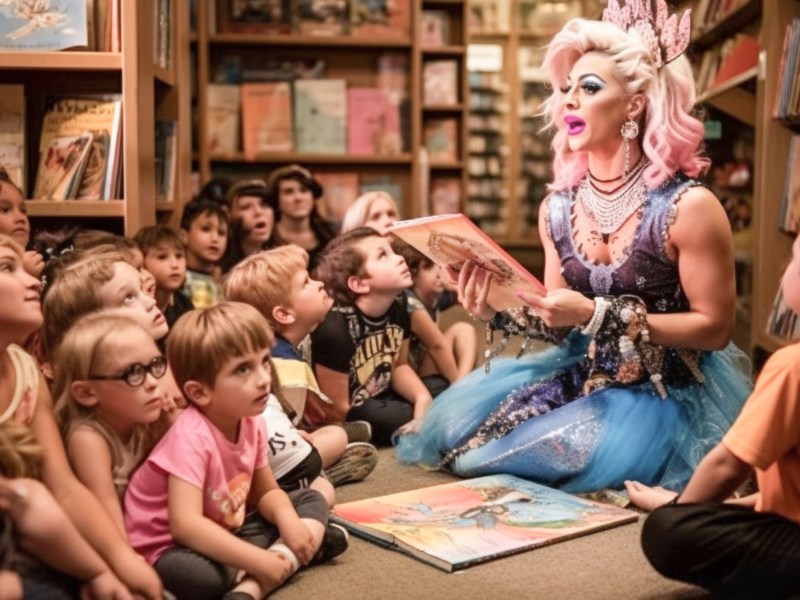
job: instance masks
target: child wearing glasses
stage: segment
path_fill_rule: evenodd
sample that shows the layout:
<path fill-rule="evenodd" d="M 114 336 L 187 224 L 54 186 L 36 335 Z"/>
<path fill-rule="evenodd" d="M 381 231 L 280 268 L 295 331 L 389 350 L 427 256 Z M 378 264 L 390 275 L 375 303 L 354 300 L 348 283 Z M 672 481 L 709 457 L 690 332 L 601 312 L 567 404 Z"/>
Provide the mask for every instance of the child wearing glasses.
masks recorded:
<path fill-rule="evenodd" d="M 56 414 L 71 464 L 77 476 L 102 503 L 123 535 L 125 529 L 121 505 L 131 472 L 141 463 L 166 429 L 166 422 L 161 418 L 166 401 L 158 382 L 167 372 L 167 362 L 149 333 L 132 319 L 101 311 L 83 317 L 65 335 L 54 355 L 55 379 L 53 391 Z"/>

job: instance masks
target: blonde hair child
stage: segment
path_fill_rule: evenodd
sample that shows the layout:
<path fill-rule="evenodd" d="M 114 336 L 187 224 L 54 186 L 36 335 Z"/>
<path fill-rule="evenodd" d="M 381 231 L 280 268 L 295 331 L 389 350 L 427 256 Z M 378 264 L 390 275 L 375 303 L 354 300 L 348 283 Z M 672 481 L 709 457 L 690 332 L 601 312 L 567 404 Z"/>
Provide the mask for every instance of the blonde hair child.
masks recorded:
<path fill-rule="evenodd" d="M 223 302 L 211 308 L 194 310 L 182 316 L 174 326 L 166 348 L 177 379 L 191 403 L 132 477 L 125 500 L 125 521 L 133 546 L 155 565 L 167 589 L 179 597 L 204 598 L 219 597 L 229 591 L 245 593 L 259 599 L 277 587 L 302 564 L 308 564 L 317 552 L 326 533 L 328 505 L 316 490 L 305 489 L 288 494 L 279 488 L 269 467 L 266 426 L 261 416 L 268 401 L 271 381 L 270 350 L 273 340 L 268 324 L 256 309 L 243 303 Z M 246 517 L 247 504 L 258 509 Z"/>
<path fill-rule="evenodd" d="M 384 191 L 370 191 L 359 196 L 348 209 L 343 219 L 341 232 L 344 233 L 360 227 L 370 227 L 382 235 L 386 235 L 389 226 L 400 219 L 400 211 L 392 196 Z"/>
<path fill-rule="evenodd" d="M 85 582 L 89 593 L 99 597 L 127 597 L 128 592 L 112 570 L 136 593 L 155 600 L 161 596 L 161 584 L 157 576 L 133 551 L 116 529 L 95 497 L 79 482 L 70 468 L 53 415 L 50 394 L 33 358 L 16 345 L 16 341 L 24 338 L 43 325 L 39 298 L 40 281 L 25 272 L 22 266 L 23 250 L 7 236 L 0 235 L 0 384 L 0 422 L 12 421 L 29 427 L 36 443 L 41 446 L 41 479 L 49 491 L 46 495 L 36 484 L 1 479 L 3 503 L 21 535 L 43 536 L 37 554 L 44 562 Z M 19 580 L 5 573 L 0 577 L 5 585 L 19 585 Z M 50 499 L 50 492 L 69 518 L 63 518 Z M 23 458 L 22 464 L 31 464 Z"/>
<path fill-rule="evenodd" d="M 167 373 L 167 362 L 147 330 L 130 318 L 101 311 L 82 318 L 67 332 L 54 356 L 55 378 L 53 391 L 56 417 L 59 423 L 71 465 L 77 476 L 98 498 L 112 517 L 120 531 L 125 534 L 121 503 L 131 473 L 147 455 L 165 430 L 165 421 L 160 420 L 166 400 L 158 382 Z"/>

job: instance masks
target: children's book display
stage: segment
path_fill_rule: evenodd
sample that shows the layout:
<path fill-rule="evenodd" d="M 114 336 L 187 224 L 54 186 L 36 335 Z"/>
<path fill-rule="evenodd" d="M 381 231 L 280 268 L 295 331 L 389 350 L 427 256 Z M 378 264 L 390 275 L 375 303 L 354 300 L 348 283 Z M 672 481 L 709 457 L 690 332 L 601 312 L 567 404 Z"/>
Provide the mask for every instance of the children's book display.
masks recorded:
<path fill-rule="evenodd" d="M 0 48 L 6 50 L 29 51 L 52 51 L 70 48 L 94 48 L 94 32 L 90 33 L 89 18 L 94 16 L 89 0 L 7 0 L 0 3 Z"/>
<path fill-rule="evenodd" d="M 331 520 L 342 525 L 355 534 L 383 546 L 400 551 L 445 571 L 452 572 L 490 560 L 637 521 L 637 514 L 629 510 L 584 499 L 509 475 L 488 476 L 336 505 L 331 512 Z"/>
<path fill-rule="evenodd" d="M 295 82 L 294 86 L 295 148 L 296 152 L 343 154 L 347 153 L 347 102 L 346 81 L 342 79 L 302 79 Z"/>
<path fill-rule="evenodd" d="M 291 152 L 293 148 L 292 101 L 291 86 L 290 82 L 260 82 L 256 83 L 243 83 L 241 87 L 241 100 L 243 151 L 246 159 L 255 159 L 258 155 L 271 152 Z"/>
<path fill-rule="evenodd" d="M 492 274 L 492 280 L 488 297 L 489 304 L 496 310 L 525 306 L 516 292 L 525 292 L 542 295 L 547 291 L 541 282 L 463 214 L 447 214 L 400 221 L 391 226 L 389 231 L 414 247 L 439 265 L 459 270 L 467 260 L 472 260 Z"/>

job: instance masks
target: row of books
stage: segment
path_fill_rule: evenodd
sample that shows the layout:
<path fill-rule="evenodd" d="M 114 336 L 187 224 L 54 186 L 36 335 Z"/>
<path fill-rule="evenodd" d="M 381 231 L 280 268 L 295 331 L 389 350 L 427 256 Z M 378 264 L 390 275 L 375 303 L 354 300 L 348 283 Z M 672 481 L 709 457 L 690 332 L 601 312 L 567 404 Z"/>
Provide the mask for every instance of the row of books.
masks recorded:
<path fill-rule="evenodd" d="M 256 82 L 239 85 L 225 84 L 208 84 L 208 149 L 212 156 L 231 155 L 241 151 L 247 159 L 252 160 L 263 154 L 295 152 L 366 155 L 397 155 L 405 151 L 401 129 L 400 106 L 392 102 L 384 90 L 376 87 L 348 87 L 344 79 L 299 79 L 293 82 Z"/>
<path fill-rule="evenodd" d="M 773 111 L 773 117 L 789 123 L 800 123 L 800 69 L 798 65 L 800 61 L 800 19 L 795 19 L 787 27 L 785 35 L 778 81 Z"/>
<path fill-rule="evenodd" d="M 789 154 L 784 182 L 784 189 L 779 216 L 779 226 L 783 231 L 796 234 L 800 232 L 800 135 L 793 135 L 790 143 Z"/>
<path fill-rule="evenodd" d="M 212 29 L 218 33 L 293 34 L 317 36 L 339 36 L 346 35 L 365 38 L 379 37 L 385 39 L 410 40 L 410 0 L 217 0 Z"/>
<path fill-rule="evenodd" d="M 38 145 L 39 157 L 32 193 L 27 193 L 26 102 L 24 86 L 11 84 L 0 86 L 0 164 L 5 167 L 12 179 L 25 193 L 35 199 L 62 200 L 72 199 L 105 200 L 120 197 L 122 176 L 121 172 L 122 104 L 119 94 L 73 97 L 47 97 Z"/>
<path fill-rule="evenodd" d="M 402 186 L 390 178 L 385 177 L 375 178 L 348 171 L 315 171 L 314 176 L 319 182 L 324 191 L 320 207 L 323 213 L 323 217 L 332 222 L 341 223 L 347 210 L 358 196 L 364 193 L 372 191 L 382 191 L 387 193 L 394 199 L 402 215 L 404 196 Z"/>
<path fill-rule="evenodd" d="M 515 4 L 505 0 L 469 0 L 469 30 L 474 33 L 498 33 L 508 32 L 511 27 L 511 6 L 518 8 L 514 19 L 522 32 L 532 36 L 551 37 L 560 30 L 569 19 L 582 16 L 583 10 L 581 0 L 549 0 L 545 2 L 538 0 L 519 0 Z"/>
<path fill-rule="evenodd" d="M 692 14 L 693 29 L 693 35 L 699 35 L 712 29 L 720 22 L 735 12 L 743 6 L 753 0 L 699 0 L 697 5 Z"/>
<path fill-rule="evenodd" d="M 757 67 L 761 47 L 757 39 L 747 34 L 740 33 L 718 45 L 711 48 L 704 53 L 697 68 L 695 77 L 697 92 L 699 96 L 715 89 L 738 76 Z"/>

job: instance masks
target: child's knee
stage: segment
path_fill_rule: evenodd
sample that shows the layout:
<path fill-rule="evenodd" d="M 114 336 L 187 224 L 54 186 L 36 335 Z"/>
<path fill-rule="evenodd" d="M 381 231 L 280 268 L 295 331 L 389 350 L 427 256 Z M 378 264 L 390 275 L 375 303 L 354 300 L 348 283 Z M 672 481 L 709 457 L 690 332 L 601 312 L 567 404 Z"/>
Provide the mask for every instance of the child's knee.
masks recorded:
<path fill-rule="evenodd" d="M 296 512 L 301 519 L 312 519 L 318 521 L 324 525 L 328 522 L 329 507 L 328 502 L 321 492 L 315 489 L 309 488 L 298 490 L 289 493 L 289 497 Z"/>
<path fill-rule="evenodd" d="M 692 544 L 692 531 L 685 518 L 685 507 L 677 505 L 663 507 L 655 510 L 647 517 L 642 527 L 641 540 L 642 550 L 654 568 L 664 576 L 673 577 L 682 571 L 682 564 L 693 553 L 688 549 Z"/>

